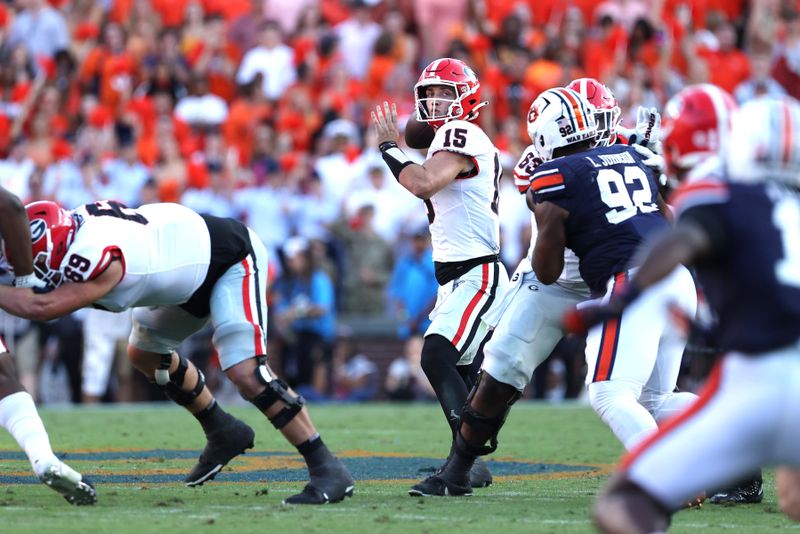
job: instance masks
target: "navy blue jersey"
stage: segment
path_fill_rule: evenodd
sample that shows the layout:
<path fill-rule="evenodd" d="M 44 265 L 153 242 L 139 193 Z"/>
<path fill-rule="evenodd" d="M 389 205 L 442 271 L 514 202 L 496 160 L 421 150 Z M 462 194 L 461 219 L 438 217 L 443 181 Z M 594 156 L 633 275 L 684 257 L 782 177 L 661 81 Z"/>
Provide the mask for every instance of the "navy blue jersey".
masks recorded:
<path fill-rule="evenodd" d="M 566 246 L 573 250 L 580 259 L 580 274 L 595 294 L 605 294 L 605 286 L 611 276 L 628 268 L 639 245 L 655 232 L 668 229 L 669 223 L 659 211 L 657 203 L 658 185 L 652 171 L 642 163 L 642 156 L 628 145 L 612 145 L 558 158 L 539 166 L 532 177 L 531 185 L 536 203 L 550 201 L 570 212 L 566 222 Z"/>
<path fill-rule="evenodd" d="M 701 226 L 711 238 L 713 249 L 711 256 L 695 264 L 698 282 L 716 316 L 713 343 L 722 350 L 749 353 L 765 352 L 787 346 L 800 338 L 800 194 L 782 189 L 776 185 L 751 185 L 704 181 L 685 186 L 676 191 L 675 200 L 679 224 L 688 223 Z"/>

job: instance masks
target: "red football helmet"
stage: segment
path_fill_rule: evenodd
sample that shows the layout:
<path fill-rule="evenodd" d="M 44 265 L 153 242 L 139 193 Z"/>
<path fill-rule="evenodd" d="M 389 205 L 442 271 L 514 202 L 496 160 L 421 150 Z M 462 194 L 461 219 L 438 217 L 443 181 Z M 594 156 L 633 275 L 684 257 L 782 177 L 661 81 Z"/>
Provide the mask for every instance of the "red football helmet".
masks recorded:
<path fill-rule="evenodd" d="M 732 115 L 737 108 L 737 104 L 731 95 L 722 89 L 712 84 L 698 84 L 686 87 L 669 100 L 665 107 L 662 126 L 664 153 L 668 173 L 673 177 L 692 168 L 710 157 L 720 155 L 729 135 Z"/>
<path fill-rule="evenodd" d="M 598 146 L 609 146 L 615 143 L 617 127 L 621 121 L 621 111 L 613 94 L 608 87 L 593 78 L 578 78 L 569 83 L 566 87 L 575 91 L 588 100 L 596 109 L 596 116 L 598 136 Z"/>
<path fill-rule="evenodd" d="M 73 241 L 76 225 L 70 213 L 51 201 L 38 201 L 27 205 L 26 209 L 30 225 L 34 271 L 39 278 L 51 286 L 58 287 L 62 280 L 59 268 L 68 248 Z"/>
<path fill-rule="evenodd" d="M 430 63 L 422 72 L 417 83 L 414 88 L 417 120 L 429 123 L 432 127 L 438 128 L 446 122 L 457 119 L 468 120 L 474 120 L 478 115 L 478 110 L 488 103 L 480 101 L 480 83 L 473 70 L 463 62 L 457 59 L 449 58 L 441 58 Z M 433 97 L 428 97 L 426 89 L 431 86 L 446 86 L 453 89 L 455 96 L 452 100 Z M 443 111 L 440 103 L 449 104 Z"/>

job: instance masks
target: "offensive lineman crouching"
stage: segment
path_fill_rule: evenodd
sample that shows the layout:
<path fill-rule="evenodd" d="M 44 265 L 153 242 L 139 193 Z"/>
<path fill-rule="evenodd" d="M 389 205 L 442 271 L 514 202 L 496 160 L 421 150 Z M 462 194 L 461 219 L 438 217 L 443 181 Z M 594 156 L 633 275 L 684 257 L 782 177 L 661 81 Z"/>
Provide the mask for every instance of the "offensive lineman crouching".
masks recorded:
<path fill-rule="evenodd" d="M 206 434 L 207 444 L 196 465 L 185 479 L 186 486 L 197 486 L 212 478 L 234 457 L 253 447 L 254 432 L 249 426 L 222 410 L 207 387 L 202 374 L 193 364 L 176 353 L 175 348 L 210 319 L 214 327 L 213 343 L 219 354 L 221 366 L 244 398 L 253 403 L 304 457 L 311 479 L 302 492 L 283 501 L 289 504 L 325 504 L 352 495 L 354 481 L 345 467 L 325 446 L 310 419 L 303 400 L 273 374 L 266 362 L 266 294 L 267 254 L 257 235 L 236 220 L 200 215 L 178 204 L 150 204 L 134 210 L 114 201 L 100 201 L 68 212 L 52 202 L 35 202 L 26 207 L 31 228 L 36 275 L 53 289 L 45 294 L 17 288 L 0 288 L 0 307 L 12 314 L 44 322 L 90 305 L 112 311 L 134 308 L 128 355 L 132 365 L 156 383 L 168 397 L 194 415 Z"/>

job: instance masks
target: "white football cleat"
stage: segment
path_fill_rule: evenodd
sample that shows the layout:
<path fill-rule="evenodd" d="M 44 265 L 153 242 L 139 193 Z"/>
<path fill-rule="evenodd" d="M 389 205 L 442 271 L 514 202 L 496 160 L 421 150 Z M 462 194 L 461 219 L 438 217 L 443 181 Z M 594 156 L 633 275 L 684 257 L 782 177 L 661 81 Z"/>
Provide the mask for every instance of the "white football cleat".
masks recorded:
<path fill-rule="evenodd" d="M 70 504 L 77 505 L 88 505 L 95 504 L 97 500 L 96 492 L 93 486 L 88 480 L 84 480 L 81 474 L 77 472 L 59 460 L 56 459 L 46 466 L 39 478 L 41 482 L 61 494 Z"/>

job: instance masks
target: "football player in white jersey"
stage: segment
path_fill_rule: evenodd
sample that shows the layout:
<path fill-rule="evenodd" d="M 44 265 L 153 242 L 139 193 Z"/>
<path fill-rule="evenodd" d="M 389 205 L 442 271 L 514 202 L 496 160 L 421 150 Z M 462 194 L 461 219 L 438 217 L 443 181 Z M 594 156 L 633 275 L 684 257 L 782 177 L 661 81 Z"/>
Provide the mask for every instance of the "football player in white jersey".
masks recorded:
<path fill-rule="evenodd" d="M 30 462 L 36 476 L 44 483 L 64 496 L 67 501 L 74 505 L 94 504 L 97 500 L 95 490 L 91 483 L 56 457 L 52 450 L 47 432 L 37 410 L 33 399 L 18 380 L 13 358 L 0 337 L 0 425 L 10 433 L 24 451 Z M 44 288 L 45 284 L 35 277 L 31 252 L 31 239 L 24 207 L 18 198 L 0 186 L 0 232 L 6 257 L 0 260 L 0 270 L 7 274 L 11 268 L 15 276 L 10 282 L 17 288 Z"/>
<path fill-rule="evenodd" d="M 208 442 L 196 465 L 185 479 L 186 486 L 197 486 L 212 478 L 234 457 L 253 447 L 254 432 L 249 426 L 222 410 L 207 387 L 201 371 L 174 351 L 180 343 L 210 320 L 214 328 L 213 340 L 222 368 L 244 398 L 253 403 L 304 457 L 311 479 L 302 492 L 283 501 L 289 504 L 325 504 L 352 495 L 354 481 L 343 464 L 329 451 L 312 424 L 303 400 L 273 374 L 266 361 L 266 300 L 267 252 L 258 237 L 243 224 L 233 219 L 202 216 L 179 204 L 149 204 L 134 210 L 114 201 L 101 201 L 67 212 L 52 202 L 34 202 L 27 207 L 32 237 L 35 273 L 53 289 L 44 293 L 12 288 L 0 289 L 0 307 L 13 314 L 42 322 L 90 305 L 115 312 L 133 308 L 133 326 L 129 341 L 128 355 L 132 365 L 156 383 L 170 399 L 186 408 L 200 422 Z"/>
<path fill-rule="evenodd" d="M 437 395 L 453 437 L 475 373 L 471 365 L 490 329 L 482 320 L 507 285 L 508 275 L 499 260 L 499 182 L 502 172 L 498 150 L 480 127 L 473 123 L 485 102 L 480 101 L 480 84 L 474 72 L 459 59 L 441 58 L 430 63 L 423 71 L 414 89 L 417 120 L 431 125 L 436 132 L 423 165 L 416 164 L 396 145 L 399 137 L 396 107 L 385 102 L 372 113 L 383 158 L 399 183 L 426 204 L 430 226 L 436 277 L 440 285 L 437 302 L 430 316 L 431 324 L 426 332 L 422 355 L 422 366 Z M 491 476 L 484 464 L 476 464 L 471 477 L 476 488 L 491 484 Z M 428 495 L 423 483 L 410 490 L 411 495 Z"/>

